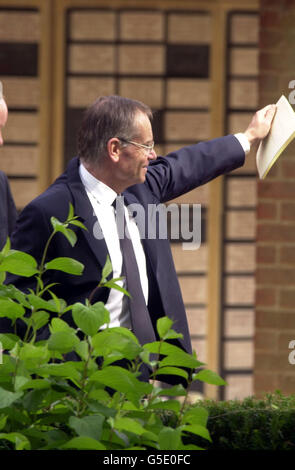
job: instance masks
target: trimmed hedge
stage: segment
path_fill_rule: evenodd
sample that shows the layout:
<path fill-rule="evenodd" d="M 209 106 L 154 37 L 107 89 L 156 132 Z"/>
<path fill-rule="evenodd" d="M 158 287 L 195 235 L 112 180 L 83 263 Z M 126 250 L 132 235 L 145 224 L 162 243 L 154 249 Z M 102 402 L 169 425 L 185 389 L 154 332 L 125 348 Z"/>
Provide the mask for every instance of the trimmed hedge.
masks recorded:
<path fill-rule="evenodd" d="M 207 409 L 209 414 L 208 421 L 208 427 L 212 440 L 211 444 L 201 438 L 191 435 L 187 443 L 193 443 L 209 450 L 295 450 L 295 395 L 288 396 L 284 396 L 279 392 L 272 394 L 267 394 L 263 399 L 257 399 L 252 396 L 241 401 L 235 400 L 218 402 L 211 400 L 201 400 L 192 406 L 195 407 L 200 406 Z M 175 418 L 170 415 L 169 419 L 172 426 Z"/>

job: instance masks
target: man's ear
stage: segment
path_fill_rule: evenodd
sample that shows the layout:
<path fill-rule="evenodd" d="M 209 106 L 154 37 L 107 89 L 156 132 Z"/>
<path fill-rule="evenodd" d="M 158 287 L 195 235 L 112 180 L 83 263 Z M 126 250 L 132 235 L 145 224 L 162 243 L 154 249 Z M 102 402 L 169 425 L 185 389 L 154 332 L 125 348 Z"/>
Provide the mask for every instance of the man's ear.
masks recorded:
<path fill-rule="evenodd" d="M 108 140 L 107 147 L 109 157 L 115 162 L 117 162 L 119 159 L 121 151 L 121 143 L 119 139 L 115 137 Z"/>

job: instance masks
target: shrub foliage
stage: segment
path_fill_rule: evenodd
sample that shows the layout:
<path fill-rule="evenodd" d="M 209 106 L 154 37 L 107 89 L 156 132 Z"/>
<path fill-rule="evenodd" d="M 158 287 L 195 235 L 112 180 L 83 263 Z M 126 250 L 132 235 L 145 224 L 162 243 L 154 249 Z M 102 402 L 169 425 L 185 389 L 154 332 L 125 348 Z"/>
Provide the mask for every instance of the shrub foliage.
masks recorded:
<path fill-rule="evenodd" d="M 75 230 L 86 229 L 74 214 L 73 208 L 70 204 L 67 220 L 62 222 L 52 217 L 52 233 L 44 249 L 44 253 L 40 264 L 29 254 L 11 249 L 9 239 L 0 254 L 0 320 L 5 317 L 10 319 L 14 328 L 14 333 L 0 334 L 0 342 L 4 351 L 0 368 L 0 441 L 3 448 L 20 450 L 83 449 L 103 450 L 116 449 L 140 449 L 175 450 L 204 448 L 211 440 L 207 426 L 208 411 L 204 407 L 187 408 L 187 398 L 191 384 L 198 380 L 217 385 L 225 385 L 224 381 L 212 371 L 203 369 L 204 364 L 198 361 L 195 353 L 190 355 L 170 342 L 182 336 L 172 329 L 172 321 L 166 316 L 157 321 L 158 341 L 141 346 L 132 332 L 122 327 L 109 328 L 109 313 L 102 302 L 91 304 L 91 296 L 82 303 L 68 304 L 53 293 L 53 284 L 45 284 L 43 280 L 45 271 L 58 270 L 77 276 L 83 273 L 83 265 L 72 258 L 57 258 L 47 261 L 48 248 L 53 237 L 60 231 L 73 247 L 78 239 Z M 7 272 L 20 276 L 36 278 L 36 288 L 23 293 L 13 285 L 4 284 Z M 163 389 L 157 385 L 156 378 L 163 374 L 179 377 L 187 383 L 186 388 L 179 384 Z M 106 281 L 113 269 L 107 258 L 99 285 L 122 290 L 116 283 L 118 279 Z M 143 363 L 152 370 L 151 381 L 147 383 L 139 380 L 139 370 Z M 168 410 L 177 417 L 172 427 L 161 418 L 161 414 Z M 189 434 L 202 437 L 202 446 L 187 442 Z M 72 328 L 62 318 L 70 310 L 76 327 Z M 38 331 L 48 329 L 48 340 L 38 341 Z M 25 323 L 25 333 L 21 338 L 17 333 L 17 325 L 21 322 Z M 124 359 L 129 362 L 130 368 L 120 367 L 117 362 Z M 68 353 L 75 353 L 77 360 L 65 360 Z M 177 399 L 184 396 L 182 403 Z"/>

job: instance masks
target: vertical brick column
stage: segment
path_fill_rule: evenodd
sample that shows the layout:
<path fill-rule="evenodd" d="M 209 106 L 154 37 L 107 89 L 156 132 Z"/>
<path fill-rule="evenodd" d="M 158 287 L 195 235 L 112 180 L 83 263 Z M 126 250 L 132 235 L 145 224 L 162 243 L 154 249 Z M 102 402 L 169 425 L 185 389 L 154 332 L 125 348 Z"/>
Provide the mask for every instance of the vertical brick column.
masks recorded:
<path fill-rule="evenodd" d="M 293 141 L 289 146 L 265 180 L 258 183 L 257 225 L 256 317 L 255 352 L 255 395 L 261 395 L 266 392 L 278 389 L 287 394 L 295 392 L 295 365 L 289 364 L 289 342 L 295 338 L 295 145 Z M 261 0 L 260 29 L 260 57 L 259 96 L 260 106 L 275 102 L 283 93 L 288 99 L 292 90 L 289 86 L 291 80 L 295 80 L 295 0 Z"/>

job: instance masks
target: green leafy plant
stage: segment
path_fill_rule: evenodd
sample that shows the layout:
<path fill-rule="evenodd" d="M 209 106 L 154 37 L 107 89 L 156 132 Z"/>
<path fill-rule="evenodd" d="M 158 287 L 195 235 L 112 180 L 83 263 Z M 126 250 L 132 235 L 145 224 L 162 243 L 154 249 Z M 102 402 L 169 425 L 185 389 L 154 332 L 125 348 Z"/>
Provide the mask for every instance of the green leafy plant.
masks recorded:
<path fill-rule="evenodd" d="M 295 432 L 294 428 L 295 410 L 295 395 L 283 396 L 281 392 L 277 391 L 275 393 L 267 394 L 261 398 L 256 398 L 252 396 L 246 398 L 242 400 L 235 400 L 223 401 L 205 400 L 197 403 L 191 407 L 195 410 L 200 406 L 208 412 L 208 418 L 207 425 L 212 441 L 205 447 L 209 450 L 244 450 L 295 450 Z M 200 436 L 195 435 L 191 435 L 187 442 L 200 446 L 207 444 Z M 173 420 L 167 416 L 167 424 L 173 425 Z"/>
<path fill-rule="evenodd" d="M 44 249 L 44 253 L 39 266 L 33 256 L 11 249 L 9 239 L 0 254 L 0 322 L 3 317 L 10 318 L 15 333 L 0 334 L 0 342 L 4 351 L 0 368 L 0 447 L 19 450 L 86 449 L 100 450 L 111 449 L 153 449 L 160 450 L 199 449 L 198 445 L 185 443 L 188 435 L 196 435 L 209 443 L 211 439 L 207 427 L 208 413 L 205 408 L 187 408 L 187 398 L 192 383 L 197 380 L 218 385 L 226 384 L 218 375 L 208 370 L 198 370 L 205 365 L 198 360 L 196 354 L 188 354 L 168 341 L 181 337 L 172 327 L 173 322 L 166 316 L 157 321 L 158 341 L 141 346 L 132 332 L 123 327 L 109 328 L 109 313 L 102 302 L 92 303 L 92 295 L 82 303 L 68 304 L 53 293 L 54 283 L 45 284 L 43 280 L 45 271 L 58 270 L 74 275 L 82 275 L 84 265 L 71 258 L 57 258 L 47 261 L 48 248 L 53 237 L 60 231 L 73 247 L 78 239 L 74 229 L 86 229 L 74 214 L 71 204 L 66 222 L 51 218 L 53 231 Z M 25 293 L 13 286 L 4 284 L 6 272 L 28 277 L 35 276 L 37 286 Z M 118 279 L 107 280 L 112 271 L 111 261 L 107 258 L 98 287 L 104 286 L 122 290 L 117 284 Z M 157 378 L 164 374 L 179 377 L 187 382 L 186 388 L 179 384 L 164 389 L 158 386 Z M 143 364 L 151 369 L 150 383 L 139 381 L 140 369 Z M 173 428 L 161 419 L 161 412 L 172 412 L 176 418 Z M 63 315 L 71 310 L 75 328 L 63 321 Z M 17 334 L 17 322 L 25 323 L 25 333 L 21 338 Z M 38 331 L 48 328 L 48 340 L 38 340 Z M 123 368 L 117 364 L 122 360 L 128 361 L 129 367 Z M 77 360 L 66 360 L 68 353 L 75 353 Z M 181 404 L 179 396 L 185 397 Z"/>

